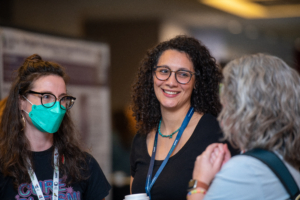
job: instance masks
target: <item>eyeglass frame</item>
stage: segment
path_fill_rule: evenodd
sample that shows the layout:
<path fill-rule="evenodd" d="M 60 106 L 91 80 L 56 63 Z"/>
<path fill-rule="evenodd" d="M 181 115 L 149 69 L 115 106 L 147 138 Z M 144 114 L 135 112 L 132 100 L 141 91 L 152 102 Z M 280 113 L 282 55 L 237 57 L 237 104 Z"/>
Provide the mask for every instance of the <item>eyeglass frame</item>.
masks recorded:
<path fill-rule="evenodd" d="M 75 97 L 67 95 L 62 97 L 63 98 L 58 99 L 55 95 L 51 93 L 46 93 L 48 92 L 44 93 L 41 93 L 30 90 L 31 91 L 25 92 L 31 94 L 35 94 L 42 95 L 40 98 L 41 100 L 41 105 L 42 105 L 47 108 L 50 108 L 54 106 L 56 101 L 59 100 L 60 106 L 63 110 L 69 110 L 73 107 L 74 103 L 73 104 L 70 108 L 66 109 L 62 107 L 61 100 L 66 97 L 71 97 L 73 101 L 74 100 L 75 102 L 76 98 Z M 55 100 L 52 106 L 48 107 L 43 104 L 42 100 L 43 94 L 44 96 L 45 94 L 49 94 L 54 96 L 55 98 Z"/>
<path fill-rule="evenodd" d="M 173 72 L 175 73 L 175 77 L 176 81 L 180 84 L 183 84 L 184 85 L 189 83 L 192 78 L 193 75 L 199 75 L 199 72 L 192 72 L 188 70 L 182 69 L 176 70 L 178 71 L 172 71 L 168 66 L 154 66 L 153 69 L 154 69 L 153 74 L 154 72 L 155 76 L 158 80 L 165 81 L 169 79 L 172 73 Z M 171 73 L 170 72 L 169 77 L 163 80 L 158 78 L 156 74 L 156 69 L 160 68 L 163 67 L 164 67 L 169 69 Z M 183 71 L 187 72 L 191 74 L 189 81 L 186 83 L 182 83 L 177 80 L 177 77 L 176 72 L 177 72 L 179 71 Z"/>

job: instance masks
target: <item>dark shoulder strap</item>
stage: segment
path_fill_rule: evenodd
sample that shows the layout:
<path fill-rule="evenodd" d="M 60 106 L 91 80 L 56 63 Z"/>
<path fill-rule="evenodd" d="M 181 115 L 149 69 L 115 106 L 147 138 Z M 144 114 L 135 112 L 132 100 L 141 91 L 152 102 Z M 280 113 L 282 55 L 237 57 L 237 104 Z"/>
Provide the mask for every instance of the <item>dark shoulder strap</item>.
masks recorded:
<path fill-rule="evenodd" d="M 287 168 L 281 160 L 275 153 L 262 149 L 255 149 L 248 151 L 242 155 L 246 155 L 254 157 L 258 159 L 268 166 L 275 174 L 279 179 L 282 183 L 292 199 L 298 199 L 300 200 L 300 192 L 298 187 L 294 179 L 290 173 Z"/>

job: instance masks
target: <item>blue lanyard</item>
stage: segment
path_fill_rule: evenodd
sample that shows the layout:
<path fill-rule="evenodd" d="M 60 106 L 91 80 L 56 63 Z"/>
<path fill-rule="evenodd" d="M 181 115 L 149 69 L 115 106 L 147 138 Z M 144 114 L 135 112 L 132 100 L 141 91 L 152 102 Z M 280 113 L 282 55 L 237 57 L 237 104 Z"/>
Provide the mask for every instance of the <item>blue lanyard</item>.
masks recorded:
<path fill-rule="evenodd" d="M 168 161 L 172 153 L 181 137 L 183 132 L 188 124 L 194 112 L 194 108 L 191 107 L 188 112 L 181 126 L 177 136 L 167 156 L 159 168 L 152 180 L 151 180 L 154 164 L 156 151 L 157 149 L 157 144 L 158 132 L 156 132 L 154 143 L 153 150 L 147 176 L 145 189 L 147 194 L 151 200 L 151 196 L 150 191 L 156 180 L 164 168 Z"/>

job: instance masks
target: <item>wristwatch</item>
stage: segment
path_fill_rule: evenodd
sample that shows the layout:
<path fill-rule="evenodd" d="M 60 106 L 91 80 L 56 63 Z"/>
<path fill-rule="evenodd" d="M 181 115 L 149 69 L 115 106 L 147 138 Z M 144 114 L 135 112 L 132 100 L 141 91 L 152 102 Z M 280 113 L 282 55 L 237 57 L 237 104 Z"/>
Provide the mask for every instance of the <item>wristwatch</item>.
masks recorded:
<path fill-rule="evenodd" d="M 207 184 L 197 180 L 193 179 L 192 178 L 189 182 L 188 187 L 188 191 L 190 191 L 199 187 L 204 188 L 202 189 L 208 190 L 209 186 Z"/>

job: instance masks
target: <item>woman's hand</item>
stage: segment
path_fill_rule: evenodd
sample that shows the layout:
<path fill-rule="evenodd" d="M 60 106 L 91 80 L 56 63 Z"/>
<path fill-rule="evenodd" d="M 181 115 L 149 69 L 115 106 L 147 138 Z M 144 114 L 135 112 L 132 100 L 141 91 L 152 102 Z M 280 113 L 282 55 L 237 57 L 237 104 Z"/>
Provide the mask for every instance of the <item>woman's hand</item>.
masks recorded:
<path fill-rule="evenodd" d="M 193 179 L 206 183 L 208 185 L 210 184 L 216 174 L 217 173 L 218 173 L 222 166 L 224 164 L 229 160 L 231 156 L 227 146 L 227 144 L 215 143 L 210 145 L 209 145 L 206 149 L 201 155 L 197 157 L 194 168 L 193 175 Z"/>

